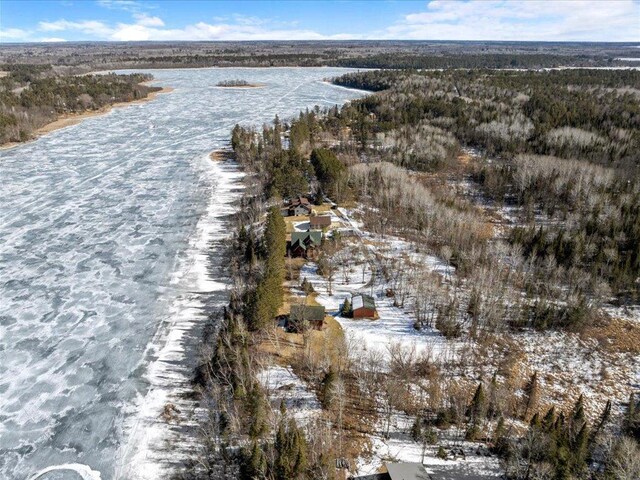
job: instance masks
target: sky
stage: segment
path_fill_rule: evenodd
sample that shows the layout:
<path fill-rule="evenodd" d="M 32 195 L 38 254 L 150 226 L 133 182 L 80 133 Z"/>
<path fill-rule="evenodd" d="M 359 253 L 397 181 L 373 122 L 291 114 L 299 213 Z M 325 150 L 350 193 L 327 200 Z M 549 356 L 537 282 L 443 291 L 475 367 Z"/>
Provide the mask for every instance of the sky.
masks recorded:
<path fill-rule="evenodd" d="M 553 41 L 640 42 L 640 0 L 456 0 L 300 1 L 108 0 L 0 0 L 0 42 L 122 41 L 207 40 L 339 40 L 350 39 L 449 40 Z"/>

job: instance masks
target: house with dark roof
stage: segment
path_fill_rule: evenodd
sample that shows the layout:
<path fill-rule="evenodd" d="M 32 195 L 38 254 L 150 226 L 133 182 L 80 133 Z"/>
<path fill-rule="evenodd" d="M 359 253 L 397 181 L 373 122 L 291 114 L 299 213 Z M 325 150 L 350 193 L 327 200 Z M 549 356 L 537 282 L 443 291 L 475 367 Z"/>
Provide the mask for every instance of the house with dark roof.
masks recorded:
<path fill-rule="evenodd" d="M 307 326 L 316 330 L 322 330 L 325 326 L 325 318 L 326 314 L 325 307 L 321 306 L 299 305 L 292 305 L 286 325 L 288 331 L 299 333 L 303 332 Z"/>
<path fill-rule="evenodd" d="M 386 463 L 385 466 L 387 470 L 387 473 L 382 473 L 355 477 L 351 477 L 350 480 L 434 480 L 427 472 L 424 466 L 420 463 L 399 462 L 397 463 Z"/>
<path fill-rule="evenodd" d="M 353 295 L 351 304 L 352 306 L 352 318 L 376 318 L 377 315 L 375 301 L 373 297 L 369 295 L 363 294 Z"/>
<path fill-rule="evenodd" d="M 297 196 L 289 201 L 285 208 L 282 211 L 283 215 L 288 216 L 297 216 L 310 215 L 312 211 L 313 207 L 309 199 L 303 196 Z"/>
<path fill-rule="evenodd" d="M 309 231 L 307 232 L 292 232 L 290 241 L 288 242 L 287 249 L 288 254 L 293 258 L 301 257 L 304 258 L 315 258 L 317 251 L 321 244 L 322 238 L 322 231 Z"/>
<path fill-rule="evenodd" d="M 309 224 L 311 230 L 323 230 L 329 228 L 331 225 L 331 216 L 327 215 L 311 215 Z"/>

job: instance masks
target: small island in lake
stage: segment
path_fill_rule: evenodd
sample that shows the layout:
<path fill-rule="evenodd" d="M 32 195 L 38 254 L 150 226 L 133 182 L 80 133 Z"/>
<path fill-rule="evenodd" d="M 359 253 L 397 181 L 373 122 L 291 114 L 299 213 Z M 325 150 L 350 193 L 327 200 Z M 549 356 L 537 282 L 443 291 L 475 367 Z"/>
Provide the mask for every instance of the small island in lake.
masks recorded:
<path fill-rule="evenodd" d="M 235 88 L 259 88 L 264 86 L 264 84 L 256 83 L 251 83 L 245 80 L 241 79 L 234 79 L 230 80 L 223 80 L 217 83 L 216 87 Z"/>

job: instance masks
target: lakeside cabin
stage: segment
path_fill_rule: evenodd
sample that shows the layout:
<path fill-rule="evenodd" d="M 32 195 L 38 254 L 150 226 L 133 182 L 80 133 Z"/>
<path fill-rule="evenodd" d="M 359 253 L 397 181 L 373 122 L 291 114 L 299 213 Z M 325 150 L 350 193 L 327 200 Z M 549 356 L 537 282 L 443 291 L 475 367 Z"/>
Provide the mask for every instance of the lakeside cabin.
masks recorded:
<path fill-rule="evenodd" d="M 312 211 L 313 207 L 309 199 L 301 195 L 299 195 L 289 201 L 287 205 L 281 210 L 283 216 L 299 216 L 310 215 Z"/>
<path fill-rule="evenodd" d="M 352 297 L 352 318 L 369 318 L 373 319 L 377 317 L 376 307 L 374 298 L 372 296 L 364 294 L 359 294 Z"/>
<path fill-rule="evenodd" d="M 304 258 L 311 259 L 315 258 L 322 241 L 322 231 L 309 231 L 307 232 L 291 232 L 291 238 L 287 245 L 287 254 L 293 258 Z"/>
<path fill-rule="evenodd" d="M 297 305 L 292 305 L 291 307 L 289 316 L 286 323 L 286 329 L 291 332 L 300 333 L 304 331 L 306 323 L 311 328 L 317 330 L 323 330 L 325 327 L 325 316 L 326 314 L 325 307 L 321 306 Z"/>
<path fill-rule="evenodd" d="M 311 215 L 310 218 L 309 225 L 311 230 L 324 230 L 330 227 L 332 222 L 331 221 L 331 216 L 327 215 Z"/>

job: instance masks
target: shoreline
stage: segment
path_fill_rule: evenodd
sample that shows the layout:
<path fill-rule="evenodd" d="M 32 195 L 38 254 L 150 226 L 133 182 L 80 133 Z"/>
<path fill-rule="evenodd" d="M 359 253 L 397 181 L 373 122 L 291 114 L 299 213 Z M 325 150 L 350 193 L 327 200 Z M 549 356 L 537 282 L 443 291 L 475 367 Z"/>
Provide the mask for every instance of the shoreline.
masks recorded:
<path fill-rule="evenodd" d="M 109 113 L 112 109 L 141 104 L 154 100 L 158 95 L 170 93 L 175 90 L 173 87 L 164 87 L 158 91 L 150 92 L 147 97 L 126 102 L 117 102 L 113 104 L 99 108 L 101 109 L 77 113 L 62 114 L 55 120 L 40 127 L 34 131 L 34 137 L 24 142 L 10 142 L 0 146 L 0 151 L 7 150 L 35 141 L 41 137 L 57 130 L 76 125 L 86 119 L 102 115 Z"/>
<path fill-rule="evenodd" d="M 208 157 L 211 161 L 216 162 L 225 162 L 229 160 L 233 160 L 233 151 L 229 149 L 218 149 L 209 153 Z"/>
<path fill-rule="evenodd" d="M 154 337 L 147 346 L 147 351 L 155 357 L 146 366 L 145 379 L 150 383 L 147 392 L 134 403 L 132 416 L 125 422 L 122 446 L 116 454 L 115 478 L 134 478 L 138 480 L 153 480 L 174 474 L 174 462 L 187 460 L 197 442 L 202 408 L 198 399 L 194 397 L 193 372 L 199 361 L 198 355 L 202 331 L 211 313 L 220 309 L 228 303 L 229 279 L 218 271 L 223 265 L 223 246 L 230 237 L 228 216 L 237 212 L 237 203 L 241 195 L 245 173 L 236 162 L 210 162 L 209 154 L 200 158 L 213 188 L 205 209 L 186 248 L 184 258 L 176 264 L 171 281 L 177 287 L 167 318 L 159 325 Z M 175 447 L 169 454 L 164 447 L 168 441 Z M 174 409 L 168 417 L 164 415 L 168 406 Z"/>

